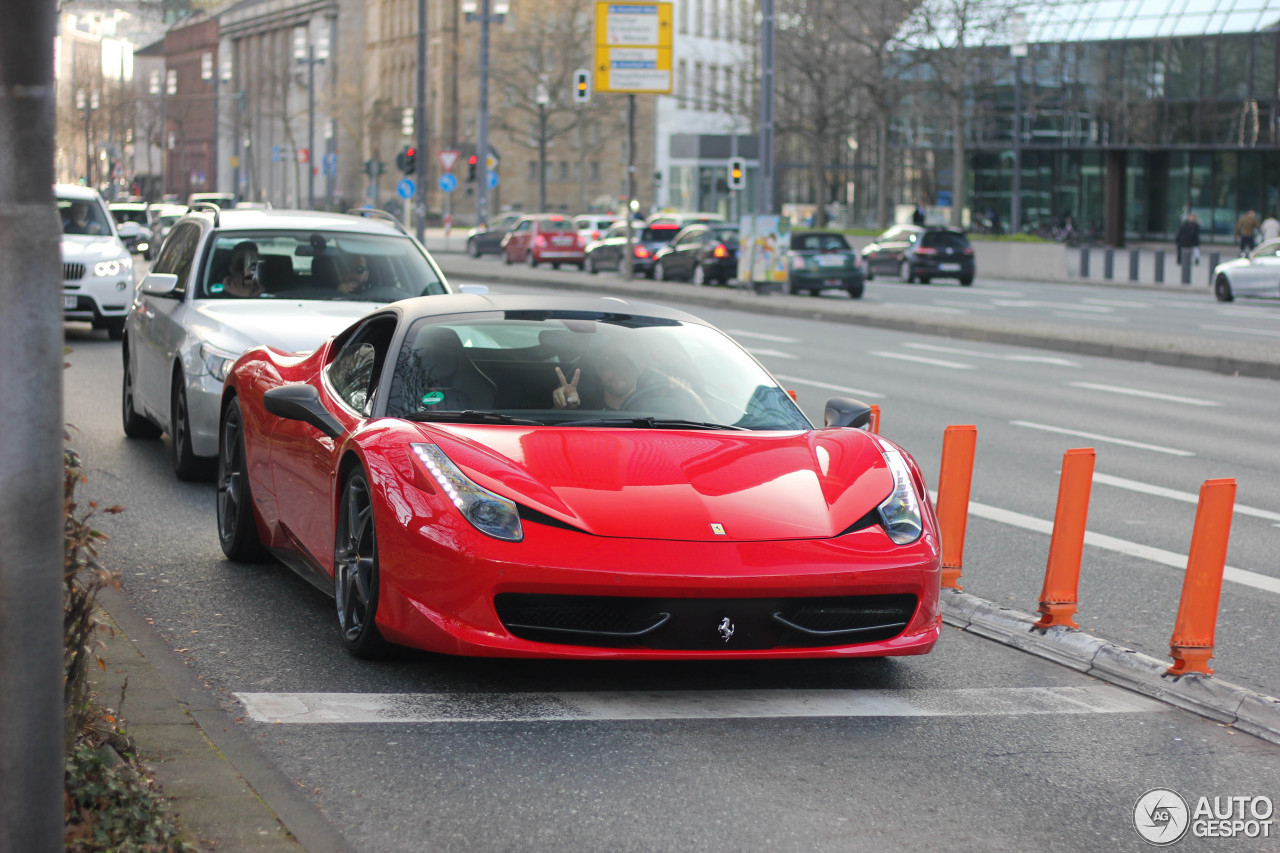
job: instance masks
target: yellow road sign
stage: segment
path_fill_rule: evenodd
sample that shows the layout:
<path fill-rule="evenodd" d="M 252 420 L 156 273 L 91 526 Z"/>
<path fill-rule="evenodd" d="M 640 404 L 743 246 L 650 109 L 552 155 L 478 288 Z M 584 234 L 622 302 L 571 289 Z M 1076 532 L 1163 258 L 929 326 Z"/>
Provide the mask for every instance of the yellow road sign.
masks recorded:
<path fill-rule="evenodd" d="M 610 0 L 596 0 L 596 41 L 595 62 L 597 91 L 632 93 L 669 94 L 673 89 L 672 70 L 673 4 L 669 2 L 614 2 Z"/>

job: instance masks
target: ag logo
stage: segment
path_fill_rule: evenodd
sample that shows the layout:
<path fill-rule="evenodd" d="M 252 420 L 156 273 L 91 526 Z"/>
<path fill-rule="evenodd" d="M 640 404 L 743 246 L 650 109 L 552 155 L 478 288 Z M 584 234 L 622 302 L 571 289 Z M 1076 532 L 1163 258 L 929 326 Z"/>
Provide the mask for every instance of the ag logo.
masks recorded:
<path fill-rule="evenodd" d="M 1187 832 L 1189 825 L 1189 811 L 1185 800 L 1177 793 L 1169 789 L 1157 788 L 1147 792 L 1140 797 L 1135 804 L 1133 817 L 1136 830 L 1145 841 L 1157 846 L 1167 846 L 1179 841 Z"/>

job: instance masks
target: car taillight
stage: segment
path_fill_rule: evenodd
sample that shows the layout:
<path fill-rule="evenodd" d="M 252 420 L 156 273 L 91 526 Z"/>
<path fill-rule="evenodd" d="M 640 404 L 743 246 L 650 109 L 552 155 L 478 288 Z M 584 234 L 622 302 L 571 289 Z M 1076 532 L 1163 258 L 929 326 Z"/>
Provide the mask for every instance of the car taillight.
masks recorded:
<path fill-rule="evenodd" d="M 917 255 L 937 255 L 937 249 L 929 247 L 921 247 L 917 249 Z"/>
<path fill-rule="evenodd" d="M 972 247 L 966 247 L 963 251 L 963 255 L 973 255 L 974 253 Z"/>
<path fill-rule="evenodd" d="M 546 235 L 541 234 L 537 234 L 534 239 L 534 243 L 537 245 L 542 246 L 546 245 L 547 241 Z"/>
<path fill-rule="evenodd" d="M 600 232 L 597 230 L 591 233 L 591 239 L 596 240 L 600 239 Z"/>
<path fill-rule="evenodd" d="M 717 258 L 725 258 L 729 256 L 728 249 L 722 244 L 715 246 L 712 255 Z"/>
<path fill-rule="evenodd" d="M 648 258 L 650 255 L 649 251 L 644 247 L 637 244 L 634 248 L 634 256 L 638 258 Z"/>

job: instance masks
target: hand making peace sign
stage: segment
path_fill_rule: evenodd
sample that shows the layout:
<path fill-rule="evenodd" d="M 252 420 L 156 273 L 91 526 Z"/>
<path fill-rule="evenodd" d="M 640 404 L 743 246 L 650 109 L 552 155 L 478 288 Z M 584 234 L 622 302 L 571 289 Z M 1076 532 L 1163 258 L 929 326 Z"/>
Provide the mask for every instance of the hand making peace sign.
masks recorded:
<path fill-rule="evenodd" d="M 556 367 L 555 371 L 560 382 L 560 386 L 554 390 L 552 396 L 554 408 L 576 408 L 581 404 L 577 388 L 581 373 L 581 369 L 575 369 L 572 380 L 567 380 L 560 367 Z"/>

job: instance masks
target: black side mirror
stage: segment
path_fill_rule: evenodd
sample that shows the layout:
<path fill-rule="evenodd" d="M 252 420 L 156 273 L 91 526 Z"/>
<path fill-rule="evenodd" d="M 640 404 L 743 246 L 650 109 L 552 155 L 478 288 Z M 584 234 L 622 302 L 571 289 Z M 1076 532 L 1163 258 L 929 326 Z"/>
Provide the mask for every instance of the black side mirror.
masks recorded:
<path fill-rule="evenodd" d="M 336 439 L 346 431 L 339 421 L 322 404 L 318 391 L 312 386 L 305 384 L 291 384 L 269 389 L 264 395 L 264 405 L 268 412 L 284 419 L 304 422 L 319 430 L 331 439 Z"/>
<path fill-rule="evenodd" d="M 844 397 L 836 397 L 828 400 L 825 405 L 824 414 L 824 427 L 847 427 L 865 429 L 870 423 L 872 411 L 869 405 L 855 399 Z"/>

